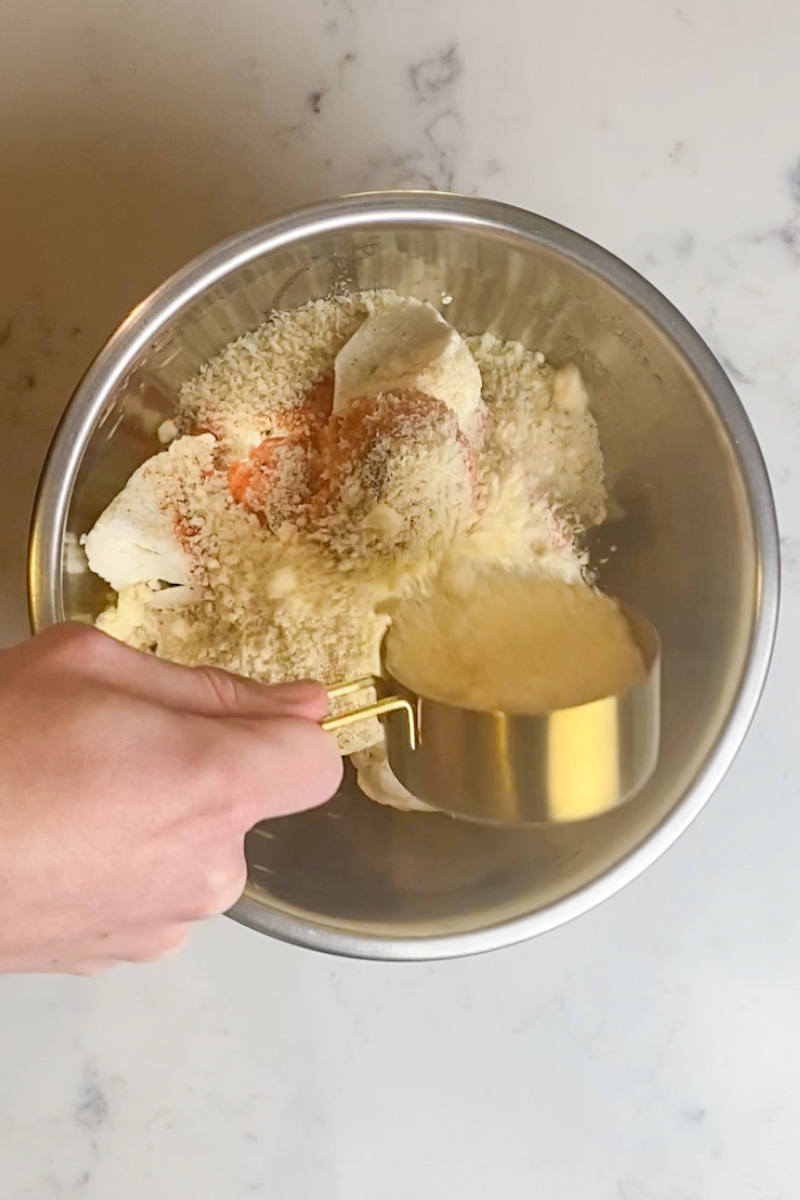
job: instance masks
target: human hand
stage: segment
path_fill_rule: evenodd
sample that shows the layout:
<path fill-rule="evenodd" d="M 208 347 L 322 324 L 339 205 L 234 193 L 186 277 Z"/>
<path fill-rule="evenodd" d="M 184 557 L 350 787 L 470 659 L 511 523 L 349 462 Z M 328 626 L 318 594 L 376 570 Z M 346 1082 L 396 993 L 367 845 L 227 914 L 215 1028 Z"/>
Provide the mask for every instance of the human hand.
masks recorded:
<path fill-rule="evenodd" d="M 331 798 L 343 772 L 335 740 L 317 725 L 328 707 L 324 687 L 313 682 L 270 688 L 212 669 L 179 667 L 131 649 L 88 626 L 65 623 L 20 646 L 0 652 L 0 970 L 92 973 L 121 961 L 153 961 L 181 947 L 192 922 L 223 912 L 239 898 L 246 881 L 243 835 L 260 820 L 313 807 Z"/>

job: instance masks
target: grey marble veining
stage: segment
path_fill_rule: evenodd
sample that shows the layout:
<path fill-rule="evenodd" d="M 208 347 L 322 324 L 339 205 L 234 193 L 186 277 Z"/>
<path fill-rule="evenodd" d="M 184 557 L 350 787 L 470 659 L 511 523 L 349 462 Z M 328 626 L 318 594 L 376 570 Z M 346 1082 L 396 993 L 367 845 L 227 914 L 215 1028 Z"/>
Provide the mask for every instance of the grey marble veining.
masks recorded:
<path fill-rule="evenodd" d="M 785 566 L 783 617 L 774 670 L 754 729 L 715 801 L 669 856 L 606 907 L 533 944 L 469 963 L 394 967 L 332 961 L 281 947 L 222 920 L 198 931 L 180 959 L 91 981 L 17 978 L 0 981 L 0 1197 L 54 1200 L 235 1200 L 263 1196 L 310 1200 L 529 1200 L 793 1200 L 797 1193 L 794 1141 L 798 1119 L 800 943 L 800 786 L 793 712 L 800 647 L 800 351 L 800 134 L 799 9 L 788 0 L 686 3 L 572 0 L 545 8 L 522 0 L 298 0 L 234 0 L 215 6 L 190 0 L 40 4 L 6 0 L 0 44 L 0 503 L 3 507 L 0 632 L 6 642 L 24 634 L 24 534 L 43 451 L 68 394 L 105 336 L 132 304 L 196 251 L 287 206 L 339 192 L 381 186 L 428 186 L 488 194 L 539 211 L 595 238 L 649 276 L 703 332 L 733 377 L 761 440 L 778 498 Z"/>

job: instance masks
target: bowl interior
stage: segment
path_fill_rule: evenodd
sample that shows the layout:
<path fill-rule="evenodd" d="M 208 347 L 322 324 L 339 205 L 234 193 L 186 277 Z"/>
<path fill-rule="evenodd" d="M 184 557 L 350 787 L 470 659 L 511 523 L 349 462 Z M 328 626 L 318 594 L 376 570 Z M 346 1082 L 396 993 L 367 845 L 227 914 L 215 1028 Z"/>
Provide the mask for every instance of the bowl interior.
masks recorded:
<path fill-rule="evenodd" d="M 652 833 L 688 791 L 726 724 L 747 664 L 757 608 L 758 554 L 749 500 L 734 442 L 698 373 L 672 340 L 617 284 L 541 236 L 429 215 L 423 220 L 356 222 L 343 229 L 317 228 L 256 253 L 193 298 L 184 298 L 138 350 L 107 396 L 76 474 L 66 531 L 75 537 L 85 532 L 137 464 L 159 449 L 155 428 L 172 409 L 180 382 L 233 337 L 259 324 L 273 307 L 288 308 L 338 289 L 386 287 L 436 303 L 464 334 L 489 330 L 542 350 L 554 364 L 577 361 L 587 380 L 600 426 L 614 516 L 593 538 L 595 556 L 604 561 L 600 581 L 655 622 L 663 643 L 663 731 L 658 769 L 643 793 L 621 810 L 576 826 L 504 830 L 470 825 L 442 816 L 397 813 L 361 798 L 349 776 L 340 796 L 320 812 L 274 821 L 249 836 L 250 884 L 239 914 L 251 923 L 309 941 L 332 930 L 400 941 L 475 931 L 544 909 L 607 872 Z M 65 617 L 94 618 L 108 594 L 101 580 L 64 571 L 61 584 Z"/>

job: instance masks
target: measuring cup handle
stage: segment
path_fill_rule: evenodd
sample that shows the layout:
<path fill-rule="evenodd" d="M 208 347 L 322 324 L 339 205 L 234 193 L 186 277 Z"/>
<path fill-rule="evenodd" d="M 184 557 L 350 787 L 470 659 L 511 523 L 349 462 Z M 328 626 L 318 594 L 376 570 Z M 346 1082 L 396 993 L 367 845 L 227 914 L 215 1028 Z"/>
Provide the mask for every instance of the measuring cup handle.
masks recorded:
<path fill-rule="evenodd" d="M 409 701 L 400 697 L 395 696 L 382 699 L 370 704 L 340 715 L 326 718 L 320 725 L 325 731 L 335 731 L 374 717 L 381 717 L 399 711 L 404 712 L 407 718 L 409 745 L 412 750 L 416 750 L 417 740 L 416 726 L 414 710 Z M 328 698 L 338 698 L 364 690 L 364 688 L 374 686 L 375 681 L 373 677 L 367 677 L 328 689 Z"/>

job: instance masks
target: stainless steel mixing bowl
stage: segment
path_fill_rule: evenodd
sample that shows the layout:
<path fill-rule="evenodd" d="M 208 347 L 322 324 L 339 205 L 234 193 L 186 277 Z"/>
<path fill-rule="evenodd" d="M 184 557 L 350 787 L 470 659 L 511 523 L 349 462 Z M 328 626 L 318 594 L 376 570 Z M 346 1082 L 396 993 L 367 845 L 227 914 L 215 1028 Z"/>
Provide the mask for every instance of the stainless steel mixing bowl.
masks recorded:
<path fill-rule="evenodd" d="M 363 799 L 349 776 L 339 798 L 317 812 L 275 821 L 248 836 L 250 883 L 232 916 L 273 936 L 330 952 L 383 959 L 443 958 L 506 945 L 551 929 L 611 896 L 657 858 L 698 814 L 727 770 L 747 730 L 765 680 L 777 621 L 779 561 L 776 521 L 768 479 L 755 438 L 731 384 L 702 340 L 673 307 L 635 272 L 589 241 L 538 216 L 493 202 L 438 194 L 395 193 L 352 197 L 296 212 L 219 245 L 181 271 L 135 309 L 106 344 L 75 393 L 51 447 L 37 502 L 30 547 L 30 607 L 35 630 L 66 617 L 90 620 L 101 608 L 108 591 L 97 578 L 67 572 L 67 539 L 84 533 L 137 465 L 159 448 L 154 430 L 172 409 L 179 383 L 232 338 L 257 325 L 274 308 L 289 308 L 337 289 L 388 287 L 445 305 L 448 318 L 463 332 L 491 331 L 544 351 L 555 364 L 575 360 L 587 377 L 601 433 L 615 517 L 593 539 L 605 586 L 652 619 L 663 642 L 662 742 L 657 771 L 631 804 L 588 822 L 535 829 L 483 827 L 437 815 L 399 813 Z"/>

